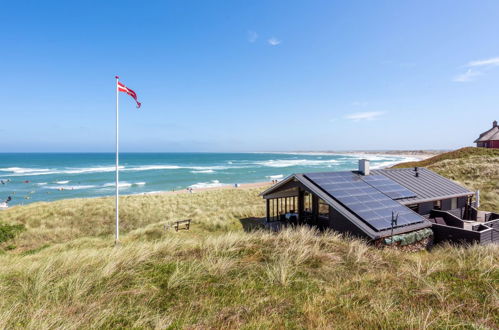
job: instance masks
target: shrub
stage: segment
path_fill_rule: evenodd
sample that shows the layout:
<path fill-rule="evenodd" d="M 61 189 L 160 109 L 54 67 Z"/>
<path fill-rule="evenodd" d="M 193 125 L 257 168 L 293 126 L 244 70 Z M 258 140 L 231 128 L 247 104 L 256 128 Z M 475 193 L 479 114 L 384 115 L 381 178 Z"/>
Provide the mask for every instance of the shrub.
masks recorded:
<path fill-rule="evenodd" d="M 0 243 L 3 243 L 8 241 L 14 238 L 20 233 L 26 230 L 25 226 L 21 224 L 13 225 L 6 224 L 2 223 L 0 223 Z"/>

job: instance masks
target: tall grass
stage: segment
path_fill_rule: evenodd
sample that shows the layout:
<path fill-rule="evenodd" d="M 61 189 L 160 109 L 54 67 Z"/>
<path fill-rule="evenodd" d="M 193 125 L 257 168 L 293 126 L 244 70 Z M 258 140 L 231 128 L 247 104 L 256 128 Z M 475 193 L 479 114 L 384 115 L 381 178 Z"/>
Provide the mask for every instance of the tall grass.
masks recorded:
<path fill-rule="evenodd" d="M 198 233 L 205 234 L 209 232 L 226 232 L 232 230 L 242 230 L 242 225 L 240 219 L 253 216 L 260 217 L 265 215 L 264 203 L 258 195 L 262 188 L 252 189 L 232 189 L 207 191 L 190 194 L 165 194 L 124 196 L 120 198 L 120 228 L 123 233 L 134 232 L 139 236 L 147 236 L 152 239 L 164 234 L 163 226 L 175 220 L 192 219 L 193 224 L 192 231 Z M 19 235 L 15 243 L 20 251 L 34 249 L 50 244 L 65 242 L 82 237 L 101 237 L 112 234 L 114 230 L 114 207 L 113 198 L 90 198 L 84 199 L 63 200 L 47 203 L 35 203 L 24 206 L 16 206 L 4 211 L 0 212 L 0 223 L 23 224 L 28 230 Z"/>
<path fill-rule="evenodd" d="M 439 246 L 430 252 L 409 253 L 390 249 L 378 249 L 363 241 L 331 232 L 321 233 L 305 228 L 284 231 L 277 234 L 266 232 L 244 232 L 241 218 L 264 216 L 264 202 L 258 195 L 261 189 L 230 189 L 192 194 L 128 196 L 122 198 L 122 242 L 116 247 L 113 243 L 113 199 L 103 198 L 37 203 L 0 212 L 0 222 L 10 225 L 22 225 L 27 229 L 12 240 L 17 247 L 0 255 L 0 328 L 194 328 L 429 328 L 499 328 L 499 249 L 497 245 L 460 247 L 448 245 Z M 474 155 L 465 159 L 442 159 L 427 166 L 472 188 L 482 188 L 482 202 L 488 207 L 497 208 L 498 159 Z M 191 230 L 176 232 L 166 226 L 171 220 L 193 219 Z"/>
<path fill-rule="evenodd" d="M 499 251 L 497 246 L 477 246 L 466 248 L 443 246 L 429 253 L 410 254 L 392 250 L 379 250 L 357 240 L 331 233 L 319 234 L 312 230 L 302 228 L 274 234 L 262 232 L 245 233 L 237 232 L 205 237 L 179 235 L 153 240 L 126 240 L 117 248 L 104 238 L 81 239 L 53 246 L 29 256 L 11 254 L 0 256 L 0 327 L 47 328 L 130 327 L 229 328 L 243 327 L 254 328 L 319 328 L 330 327 L 347 328 L 498 327 L 499 303 L 497 294 Z"/>

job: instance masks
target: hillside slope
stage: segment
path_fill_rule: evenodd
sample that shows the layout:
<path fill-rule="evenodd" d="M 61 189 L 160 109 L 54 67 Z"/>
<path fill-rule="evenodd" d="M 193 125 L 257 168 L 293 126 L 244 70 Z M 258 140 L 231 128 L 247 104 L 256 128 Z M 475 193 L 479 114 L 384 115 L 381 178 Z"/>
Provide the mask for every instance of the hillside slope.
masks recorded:
<path fill-rule="evenodd" d="M 499 212 L 499 149 L 492 149 L 468 147 L 445 153 L 420 161 L 397 164 L 392 168 L 412 167 L 416 166 L 428 168 L 467 187 L 472 190 L 480 190 L 481 194 L 481 209 L 490 211 Z"/>
<path fill-rule="evenodd" d="M 184 231 L 179 233 L 158 231 L 154 236 L 147 236 L 146 229 L 125 235 L 121 245 L 114 248 L 111 235 L 99 238 L 84 238 L 53 246 L 25 255 L 0 255 L 0 328 L 6 328 L 161 328 L 299 328 L 452 328 L 499 328 L 499 303 L 497 295 L 499 255 L 499 246 L 475 246 L 470 248 L 443 246 L 432 251 L 414 254 L 388 249 L 376 249 L 358 240 L 345 238 L 333 233 L 319 234 L 305 229 L 274 234 L 261 232 L 249 233 L 235 232 L 202 236 Z"/>
<path fill-rule="evenodd" d="M 22 225 L 27 229 L 1 246 L 0 268 L 0 328 L 168 328 L 358 328 L 499 328 L 499 245 L 463 247 L 444 245 L 427 252 L 411 253 L 373 247 L 360 240 L 341 236 L 333 232 L 319 233 L 303 228 L 279 233 L 245 232 L 245 218 L 264 215 L 264 202 L 258 195 L 262 188 L 206 191 L 194 194 L 129 196 L 122 197 L 122 242 L 116 247 L 113 243 L 113 198 L 68 200 L 17 207 L 0 212 L 0 223 Z M 483 198 L 493 193 L 482 174 L 492 179 L 497 176 L 495 165 L 489 167 L 482 165 L 484 154 L 469 157 L 440 159 L 427 166 L 470 185 L 479 184 L 484 189 Z M 174 220 L 186 218 L 193 220 L 192 230 L 176 232 L 164 226 Z M 496 156 L 487 158 L 490 164 L 497 162 Z M 473 175 L 479 176 L 480 183 L 472 182 Z M 477 171 L 474 175 L 468 164 Z"/>

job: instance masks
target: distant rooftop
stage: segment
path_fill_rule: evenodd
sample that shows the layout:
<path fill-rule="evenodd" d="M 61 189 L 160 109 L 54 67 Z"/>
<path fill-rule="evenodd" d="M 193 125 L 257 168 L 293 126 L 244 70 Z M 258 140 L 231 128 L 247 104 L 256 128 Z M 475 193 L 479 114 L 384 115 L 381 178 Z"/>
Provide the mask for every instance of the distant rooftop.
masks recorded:
<path fill-rule="evenodd" d="M 492 127 L 492 128 L 481 134 L 480 134 L 479 138 L 474 141 L 474 143 L 481 142 L 497 140 L 499 140 L 499 127 L 497 121 L 494 121 Z"/>

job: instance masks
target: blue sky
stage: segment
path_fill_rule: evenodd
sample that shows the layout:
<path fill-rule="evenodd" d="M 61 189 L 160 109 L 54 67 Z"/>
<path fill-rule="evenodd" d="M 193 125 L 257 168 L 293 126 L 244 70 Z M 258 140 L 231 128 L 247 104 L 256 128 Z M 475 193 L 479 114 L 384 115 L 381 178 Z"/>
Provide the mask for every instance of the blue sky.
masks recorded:
<path fill-rule="evenodd" d="M 115 74 L 119 74 L 125 84 L 136 91 L 143 106 L 137 111 L 132 99 L 123 93 L 120 97 L 122 151 L 236 151 L 390 149 L 442 149 L 471 145 L 476 136 L 490 127 L 493 120 L 499 120 L 499 30 L 499 1 L 128 1 L 3 1 L 0 13 L 1 77 L 0 81 L 1 117 L 0 135 L 3 152 L 46 151 L 114 151 Z"/>

